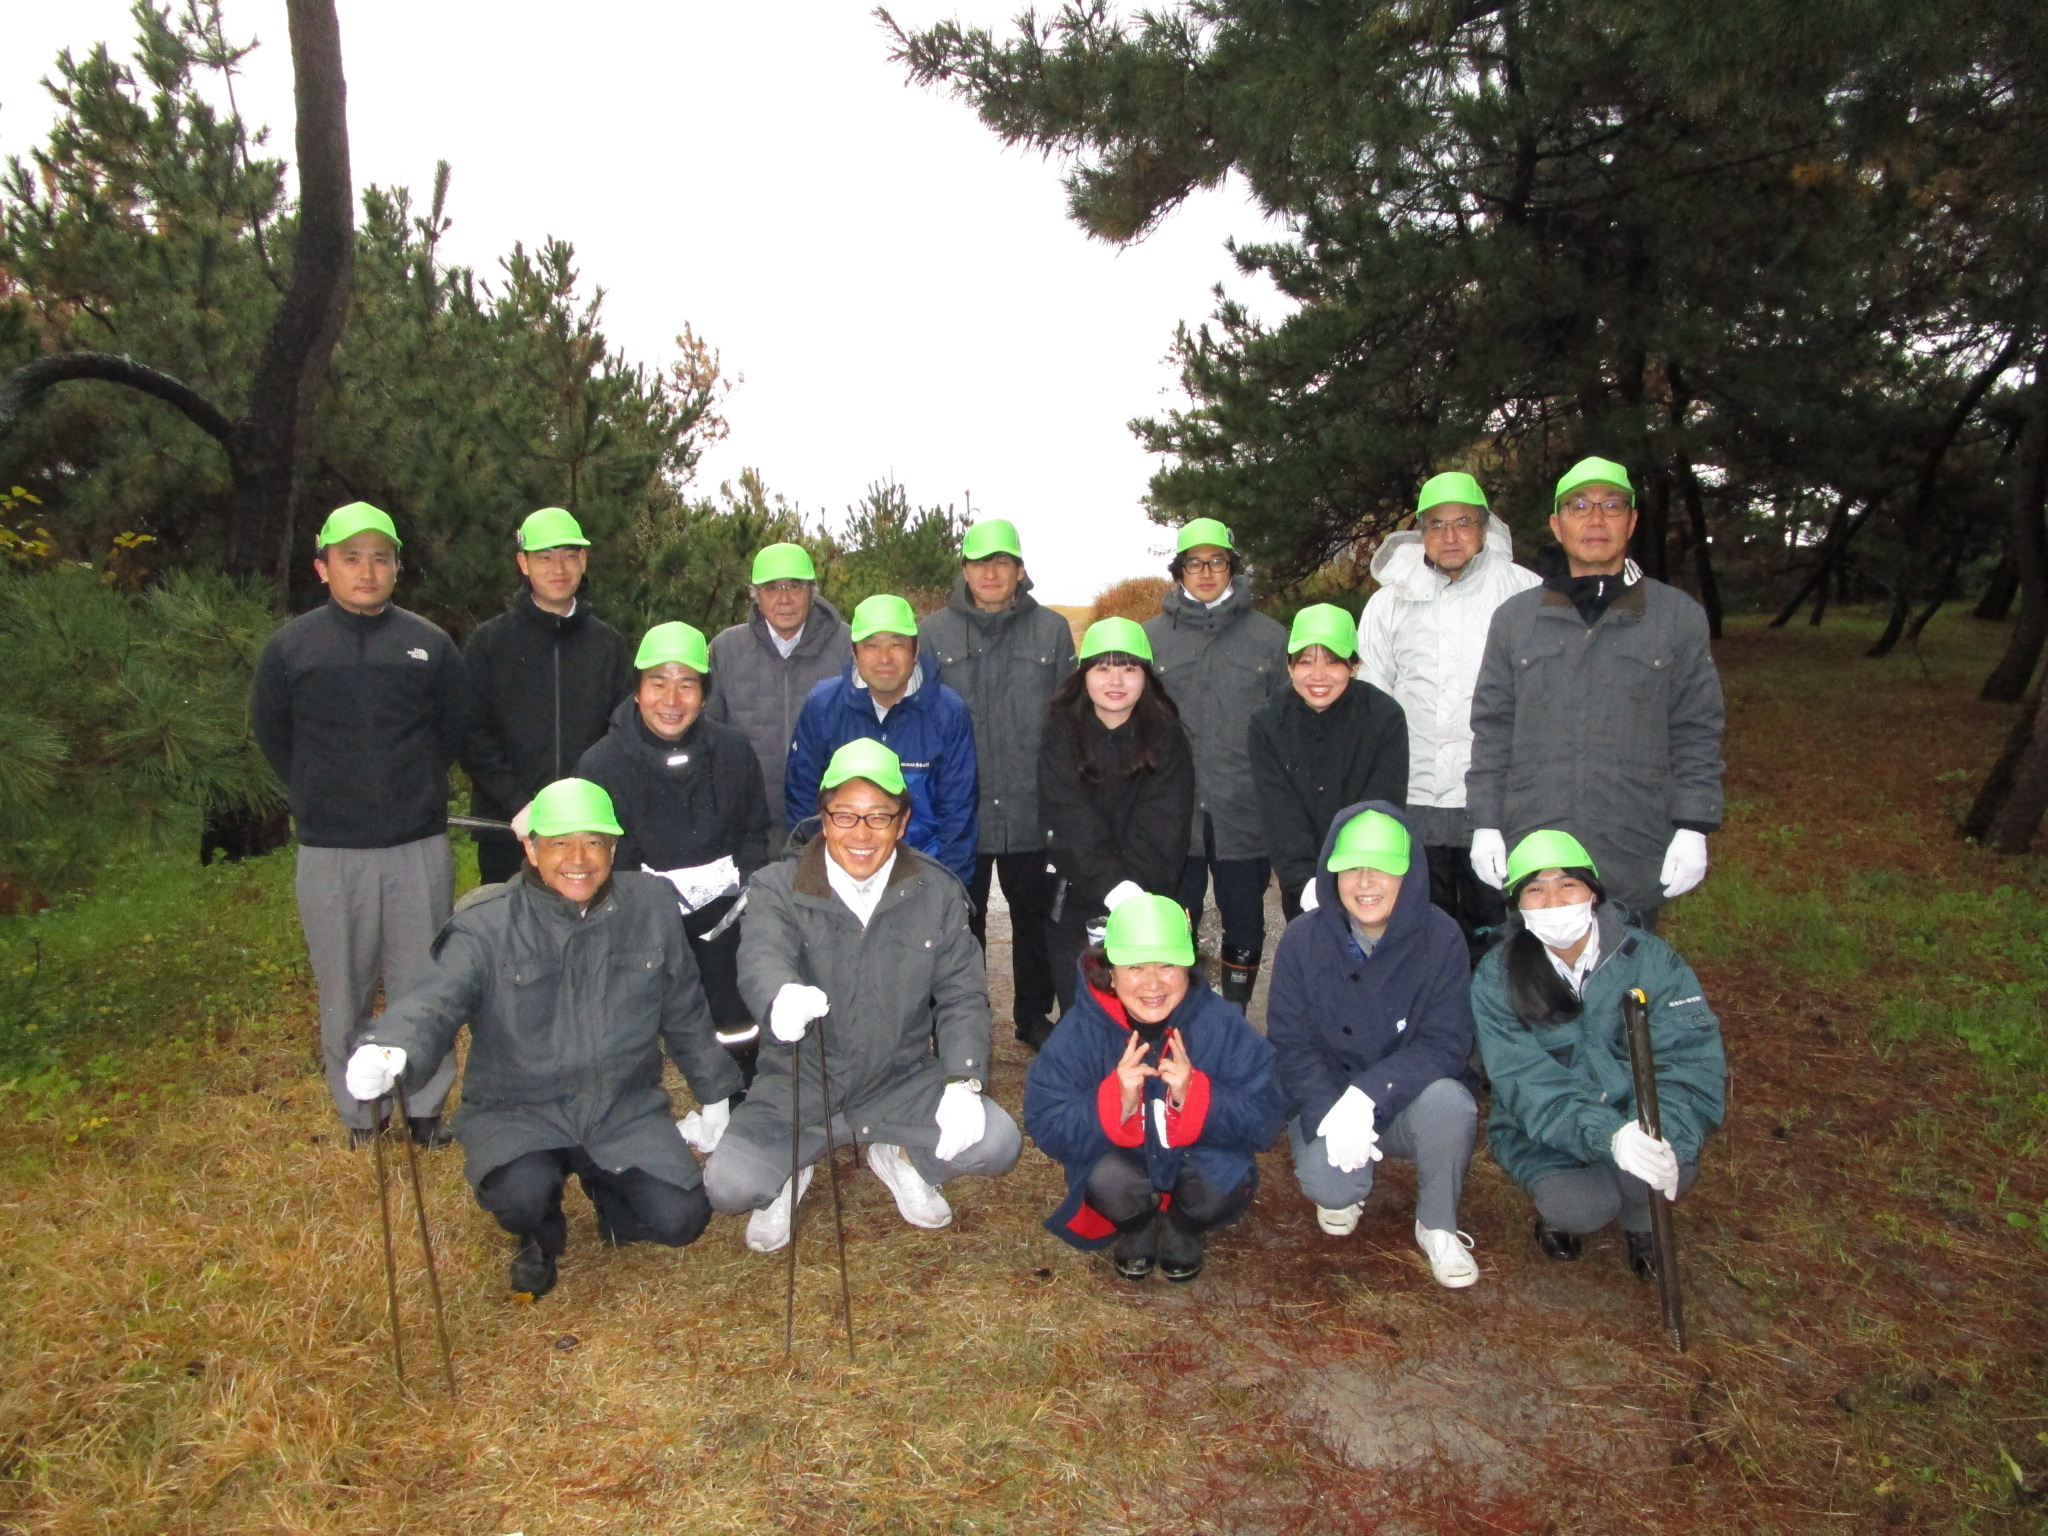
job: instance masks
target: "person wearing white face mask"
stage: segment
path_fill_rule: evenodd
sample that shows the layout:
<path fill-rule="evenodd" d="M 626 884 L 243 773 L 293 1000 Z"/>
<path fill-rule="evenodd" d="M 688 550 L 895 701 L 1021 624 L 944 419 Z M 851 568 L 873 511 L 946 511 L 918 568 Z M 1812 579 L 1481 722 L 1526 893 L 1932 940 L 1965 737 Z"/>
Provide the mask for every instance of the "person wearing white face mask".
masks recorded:
<path fill-rule="evenodd" d="M 1593 859 L 1573 835 L 1553 829 L 1529 833 L 1507 858 L 1506 881 L 1510 910 L 1505 941 L 1485 957 L 1472 980 L 1472 1002 L 1479 1047 L 1494 1096 L 1487 1137 L 1496 1160 L 1533 1199 L 1537 1243 L 1552 1260 L 1578 1260 L 1583 1237 L 1620 1220 L 1630 1266 L 1642 1280 L 1655 1277 L 1647 1192 L 1654 1187 L 1675 1201 L 1693 1188 L 1704 1142 L 1725 1116 L 1726 1065 L 1719 1025 L 1691 968 L 1662 940 L 1630 923 L 1622 906 L 1609 901 Z M 1639 1125 L 1621 1003 L 1636 988 L 1648 998 L 1662 1137 L 1650 1138 Z"/>

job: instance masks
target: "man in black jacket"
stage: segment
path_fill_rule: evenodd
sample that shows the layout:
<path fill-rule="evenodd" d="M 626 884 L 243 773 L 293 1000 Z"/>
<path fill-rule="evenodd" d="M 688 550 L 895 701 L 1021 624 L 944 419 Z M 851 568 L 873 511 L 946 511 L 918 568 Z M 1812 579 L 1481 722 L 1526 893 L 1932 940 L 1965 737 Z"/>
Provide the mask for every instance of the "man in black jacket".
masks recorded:
<path fill-rule="evenodd" d="M 336 1109 L 358 1146 L 376 1132 L 369 1108 L 348 1093 L 344 1070 L 356 1036 L 369 1024 L 379 981 L 391 999 L 404 992 L 427 966 L 431 940 L 452 909 L 453 868 L 446 832 L 447 772 L 463 746 L 468 696 L 461 654 L 442 629 L 391 602 L 400 566 L 400 539 L 388 514 L 361 501 L 332 512 L 317 535 L 314 567 L 329 593 L 329 602 L 279 628 L 258 659 L 250 713 L 258 744 L 287 789 L 297 838 L 296 894 L 318 993 L 322 1055 Z M 413 1139 L 431 1147 L 446 1144 L 439 1111 L 454 1076 L 453 1058 L 441 1064 L 410 1100 Z"/>
<path fill-rule="evenodd" d="M 561 508 L 544 508 L 529 515 L 518 529 L 515 559 L 526 584 L 503 613 L 478 626 L 465 649 L 465 661 L 472 693 L 470 738 L 464 760 L 474 786 L 472 808 L 479 817 L 513 820 L 542 786 L 573 773 L 581 754 L 605 734 L 612 709 L 634 688 L 625 640 L 578 596 L 587 568 L 589 543 L 574 516 Z M 483 883 L 500 883 L 518 872 L 524 855 L 516 835 L 483 833 L 477 839 L 479 872 Z"/>

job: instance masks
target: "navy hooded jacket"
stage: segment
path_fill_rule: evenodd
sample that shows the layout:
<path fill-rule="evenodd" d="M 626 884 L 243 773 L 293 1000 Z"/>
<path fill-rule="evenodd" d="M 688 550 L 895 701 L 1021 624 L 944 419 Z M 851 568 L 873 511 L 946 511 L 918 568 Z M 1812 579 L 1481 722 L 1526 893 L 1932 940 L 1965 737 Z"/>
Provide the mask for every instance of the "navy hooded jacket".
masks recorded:
<path fill-rule="evenodd" d="M 1316 875 L 1319 906 L 1290 922 L 1274 954 L 1266 1031 L 1276 1053 L 1278 1077 L 1291 1109 L 1309 1136 L 1346 1089 L 1355 1085 L 1374 1102 L 1376 1122 L 1382 1126 L 1405 1109 L 1431 1082 L 1444 1077 L 1477 1087 L 1468 1067 L 1474 1041 L 1469 952 L 1456 921 L 1430 903 L 1428 866 L 1418 837 L 1387 929 L 1368 956 L 1361 956 L 1327 862 L 1339 828 L 1364 810 L 1380 810 L 1415 832 L 1404 811 L 1385 801 L 1364 801 L 1338 812 L 1325 835 Z"/>
<path fill-rule="evenodd" d="M 1084 1201 L 1087 1180 L 1097 1161 L 1118 1146 L 1143 1155 L 1155 1190 L 1172 1191 L 1189 1165 L 1214 1189 L 1228 1192 L 1256 1175 L 1255 1154 L 1271 1145 L 1284 1124 L 1283 1103 L 1274 1072 L 1274 1051 L 1237 1010 L 1198 977 L 1164 1027 L 1179 1030 L 1195 1070 L 1183 1108 L 1167 1115 L 1168 1140 L 1187 1145 L 1162 1146 L 1150 1101 L 1167 1096 L 1163 1080 L 1148 1079 L 1139 1116 L 1121 1120 L 1121 1091 L 1113 1076 L 1130 1037 L 1121 1002 L 1088 986 L 1084 975 L 1077 996 L 1030 1067 L 1024 1094 L 1025 1129 L 1041 1149 L 1064 1166 L 1068 1197 L 1043 1224 L 1077 1248 L 1099 1248 L 1116 1237 L 1115 1225 Z"/>
<path fill-rule="evenodd" d="M 978 833 L 978 772 L 972 721 L 967 706 L 957 693 L 937 680 L 937 667 L 923 668 L 921 651 L 914 687 L 878 721 L 870 690 L 856 681 L 855 663 L 850 657 L 838 678 L 824 679 L 812 687 L 799 714 L 785 772 L 784 801 L 786 820 L 792 827 L 818 814 L 818 786 L 833 753 L 848 741 L 864 737 L 880 741 L 899 756 L 913 808 L 906 839 L 910 846 L 941 863 L 967 885 L 974 879 Z"/>

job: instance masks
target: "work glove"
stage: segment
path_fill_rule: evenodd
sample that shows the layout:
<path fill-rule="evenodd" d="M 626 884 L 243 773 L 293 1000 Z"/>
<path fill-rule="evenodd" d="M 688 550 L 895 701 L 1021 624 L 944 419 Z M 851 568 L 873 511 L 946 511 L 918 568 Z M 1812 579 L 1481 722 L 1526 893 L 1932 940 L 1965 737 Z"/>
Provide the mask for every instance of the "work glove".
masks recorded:
<path fill-rule="evenodd" d="M 1319 909 L 1318 881 L 1317 877 L 1311 877 L 1304 886 L 1301 893 L 1299 905 L 1302 912 L 1312 912 Z"/>
<path fill-rule="evenodd" d="M 510 827 L 516 837 L 523 841 L 529 836 L 531 800 L 521 807 L 510 817 Z"/>
<path fill-rule="evenodd" d="M 1636 1120 L 1628 1120 L 1616 1131 L 1611 1142 L 1611 1155 L 1618 1168 L 1661 1192 L 1670 1200 L 1675 1200 L 1678 1194 L 1679 1162 L 1675 1150 L 1668 1141 L 1650 1136 Z"/>
<path fill-rule="evenodd" d="M 821 989 L 797 983 L 786 983 L 778 991 L 771 1003 L 769 1011 L 769 1024 L 771 1032 L 778 1041 L 793 1045 L 802 1039 L 810 1022 L 824 1015 L 829 1009 L 828 997 Z"/>
<path fill-rule="evenodd" d="M 1107 892 L 1104 898 L 1104 906 L 1108 912 L 1113 913 L 1125 900 L 1145 894 L 1142 888 L 1128 879 L 1120 881 Z"/>
<path fill-rule="evenodd" d="M 1375 1102 L 1354 1085 L 1347 1088 L 1317 1126 L 1316 1135 L 1325 1140 L 1327 1161 L 1339 1172 L 1355 1172 L 1371 1161 L 1383 1160 L 1375 1125 Z"/>
<path fill-rule="evenodd" d="M 1470 841 L 1469 860 L 1477 878 L 1496 889 L 1504 888 L 1506 879 L 1507 851 L 1502 833 L 1498 829 L 1482 828 L 1474 830 Z"/>
<path fill-rule="evenodd" d="M 940 1137 L 932 1155 L 941 1162 L 950 1161 L 982 1140 L 986 1130 L 986 1105 L 981 1094 L 964 1081 L 947 1084 L 938 1104 L 935 1117 L 940 1131 Z"/>
<path fill-rule="evenodd" d="M 680 908 L 686 915 L 700 910 L 715 901 L 738 890 L 741 880 L 733 857 L 727 856 L 711 863 L 669 870 L 658 870 L 644 864 L 641 870 L 668 881 L 676 891 Z"/>
<path fill-rule="evenodd" d="M 1172 1145 L 1168 1132 L 1168 1122 L 1169 1104 L 1163 1096 L 1150 1101 L 1157 1138 L 1162 1148 L 1170 1149 Z"/>
<path fill-rule="evenodd" d="M 677 1122 L 678 1130 L 685 1141 L 699 1154 L 708 1156 L 715 1150 L 729 1123 L 731 1116 L 731 1099 L 722 1099 L 693 1110 Z"/>
<path fill-rule="evenodd" d="M 1706 836 L 1694 830 L 1677 829 L 1666 850 L 1660 877 L 1666 899 L 1675 899 L 1701 884 L 1709 868 Z"/>
<path fill-rule="evenodd" d="M 408 1055 L 403 1049 L 364 1043 L 351 1056 L 345 1068 L 345 1084 L 352 1097 L 363 1102 L 374 1102 L 389 1094 L 405 1069 Z"/>

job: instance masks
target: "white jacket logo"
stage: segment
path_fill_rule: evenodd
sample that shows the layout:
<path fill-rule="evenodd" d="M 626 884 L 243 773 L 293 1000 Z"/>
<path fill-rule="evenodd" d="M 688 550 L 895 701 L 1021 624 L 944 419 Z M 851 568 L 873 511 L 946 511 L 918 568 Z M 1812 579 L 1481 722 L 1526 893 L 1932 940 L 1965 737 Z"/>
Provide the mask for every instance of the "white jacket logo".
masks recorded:
<path fill-rule="evenodd" d="M 421 647 L 415 647 L 408 650 L 406 654 L 415 660 L 426 661 L 430 659 L 428 651 Z"/>

